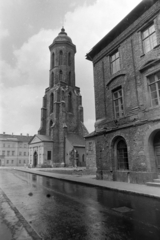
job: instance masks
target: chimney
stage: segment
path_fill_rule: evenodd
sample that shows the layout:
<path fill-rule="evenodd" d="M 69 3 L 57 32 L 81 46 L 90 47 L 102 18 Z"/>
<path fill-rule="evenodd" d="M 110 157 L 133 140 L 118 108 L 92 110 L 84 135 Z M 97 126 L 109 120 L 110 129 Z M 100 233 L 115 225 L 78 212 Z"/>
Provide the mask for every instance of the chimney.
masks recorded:
<path fill-rule="evenodd" d="M 28 136 L 29 136 L 28 132 L 27 135 Z"/>
<path fill-rule="evenodd" d="M 22 136 L 22 132 L 20 135 Z"/>
<path fill-rule="evenodd" d="M 13 133 L 12 134 L 13 136 Z"/>
<path fill-rule="evenodd" d="M 3 132 L 3 135 L 5 135 L 5 132 Z"/>

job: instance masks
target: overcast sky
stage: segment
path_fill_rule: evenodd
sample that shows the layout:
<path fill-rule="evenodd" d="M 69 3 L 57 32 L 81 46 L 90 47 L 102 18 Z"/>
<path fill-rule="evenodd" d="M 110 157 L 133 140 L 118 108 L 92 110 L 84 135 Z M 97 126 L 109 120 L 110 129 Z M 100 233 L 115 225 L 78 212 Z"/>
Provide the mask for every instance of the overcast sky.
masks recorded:
<path fill-rule="evenodd" d="M 82 101 L 84 109 L 84 123 L 90 132 L 94 130 L 95 116 L 94 87 L 93 89 L 93 70 L 92 63 L 84 58 L 86 53 L 103 37 L 141 1 L 139 0 L 43 0 L 0 0 L 0 93 L 0 133 L 4 132 L 18 134 L 23 133 L 24 135 L 28 133 L 31 135 L 36 134 L 40 126 L 40 111 L 42 104 L 42 99 L 45 89 L 49 84 L 49 51 L 48 47 L 53 41 L 60 31 L 63 24 L 67 33 L 71 38 L 77 48 L 77 52 L 75 58 L 76 85 L 81 88 Z"/>

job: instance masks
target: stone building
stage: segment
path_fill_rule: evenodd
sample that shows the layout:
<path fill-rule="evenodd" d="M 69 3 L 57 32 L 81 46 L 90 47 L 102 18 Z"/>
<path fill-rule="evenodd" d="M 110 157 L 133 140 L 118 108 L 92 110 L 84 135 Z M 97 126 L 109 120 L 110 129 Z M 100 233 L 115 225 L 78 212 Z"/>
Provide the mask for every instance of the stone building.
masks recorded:
<path fill-rule="evenodd" d="M 48 164 L 54 166 L 81 166 L 85 165 L 85 142 L 84 137 L 88 132 L 83 123 L 83 115 L 82 98 L 80 94 L 80 88 L 75 85 L 75 60 L 76 46 L 72 42 L 71 38 L 68 36 L 63 27 L 61 31 L 49 47 L 50 53 L 49 87 L 45 89 L 45 94 L 43 98 L 43 105 L 41 109 L 41 126 L 38 132 L 30 142 L 30 164 L 33 166 L 44 164 Z M 73 152 L 76 152 L 76 160 L 73 162 Z"/>
<path fill-rule="evenodd" d="M 141 2 L 116 26 L 95 45 L 90 52 L 86 55 L 87 59 L 93 62 L 94 74 L 95 98 L 96 116 L 95 131 L 86 138 L 87 152 L 89 146 L 89 142 L 94 140 L 96 145 L 97 178 L 136 183 L 143 183 L 153 180 L 160 172 L 160 1 L 156 0 L 147 0 Z"/>
<path fill-rule="evenodd" d="M 27 135 L 27 136 L 22 135 L 6 134 L 5 132 L 2 134 L 0 134 L 0 166 L 27 166 L 29 162 L 29 154 L 28 143 L 32 137 L 32 136 Z"/>

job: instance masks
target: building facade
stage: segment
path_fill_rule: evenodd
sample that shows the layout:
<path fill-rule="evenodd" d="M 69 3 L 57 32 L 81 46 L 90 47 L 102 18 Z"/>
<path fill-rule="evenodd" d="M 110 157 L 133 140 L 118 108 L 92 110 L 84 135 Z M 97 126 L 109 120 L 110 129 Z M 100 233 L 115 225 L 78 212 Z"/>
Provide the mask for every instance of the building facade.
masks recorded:
<path fill-rule="evenodd" d="M 69 156 L 73 154 L 70 152 L 74 149 L 74 145 L 76 145 L 83 141 L 83 144 L 81 144 L 81 151 L 79 148 L 79 153 L 77 153 L 78 158 L 77 163 L 82 163 L 84 159 L 83 154 L 85 154 L 85 144 L 84 135 L 89 134 L 83 123 L 83 115 L 82 98 L 80 92 L 80 88 L 75 85 L 75 60 L 76 46 L 72 42 L 71 38 L 67 36 L 67 34 L 63 27 L 61 31 L 49 47 L 50 53 L 49 87 L 45 90 L 45 94 L 43 98 L 43 105 L 41 109 L 41 126 L 38 132 L 38 135 L 34 136 L 30 143 L 30 161 L 31 165 L 36 166 L 42 164 L 50 164 L 53 166 L 69 166 L 73 165 L 73 161 L 71 161 Z M 39 157 L 37 160 L 39 146 L 44 154 L 46 146 L 48 148 L 47 152 L 50 152 L 51 156 L 50 157 L 52 162 L 48 162 L 48 158 L 43 157 L 42 163 Z M 45 147 L 42 143 L 45 137 Z M 76 141 L 73 145 L 72 137 Z M 38 144 L 39 139 L 40 141 L 38 147 Z"/>
<path fill-rule="evenodd" d="M 27 166 L 29 163 L 29 152 L 28 143 L 32 137 L 28 135 L 26 136 L 20 135 L 8 134 L 2 133 L 4 134 L 0 134 L 0 166 Z"/>
<path fill-rule="evenodd" d="M 97 177 L 110 180 L 121 181 L 136 183 L 143 183 L 153 180 L 160 172 L 160 1 L 156 0 L 148 1 L 142 1 L 135 9 L 134 9 L 113 29 L 102 39 L 97 43 L 87 55 L 87 59 L 93 62 L 94 72 L 95 99 L 96 115 L 95 132 L 90 135 L 86 138 L 86 142 L 94 139 L 96 147 Z"/>

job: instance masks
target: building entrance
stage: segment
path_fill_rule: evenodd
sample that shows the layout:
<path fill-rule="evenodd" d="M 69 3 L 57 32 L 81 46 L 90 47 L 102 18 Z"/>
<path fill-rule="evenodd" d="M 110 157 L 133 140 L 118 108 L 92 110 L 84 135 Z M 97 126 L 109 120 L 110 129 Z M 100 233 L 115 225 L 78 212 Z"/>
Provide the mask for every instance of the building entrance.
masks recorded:
<path fill-rule="evenodd" d="M 33 167 L 36 167 L 38 163 L 38 156 L 37 152 L 34 152 L 33 161 Z"/>
<path fill-rule="evenodd" d="M 154 144 L 155 154 L 157 168 L 159 169 L 160 172 L 160 131 L 155 135 L 154 140 Z"/>

